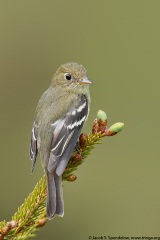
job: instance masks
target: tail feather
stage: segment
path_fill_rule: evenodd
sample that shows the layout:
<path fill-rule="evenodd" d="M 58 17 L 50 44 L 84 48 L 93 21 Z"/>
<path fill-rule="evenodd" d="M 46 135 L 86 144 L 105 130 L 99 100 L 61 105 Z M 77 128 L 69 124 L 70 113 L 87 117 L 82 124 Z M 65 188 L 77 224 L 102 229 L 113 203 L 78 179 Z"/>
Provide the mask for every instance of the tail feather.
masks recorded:
<path fill-rule="evenodd" d="M 47 203 L 46 210 L 47 216 L 49 219 L 53 218 L 54 214 L 55 216 L 56 208 L 56 190 L 55 181 L 53 173 L 49 173 L 48 171 L 47 176 Z"/>
<path fill-rule="evenodd" d="M 63 217 L 64 213 L 64 204 L 63 197 L 62 182 L 62 176 L 59 176 L 55 174 L 55 178 L 56 192 L 56 214 L 62 217 Z"/>
<path fill-rule="evenodd" d="M 62 177 L 57 176 L 55 173 L 52 173 L 48 172 L 47 175 L 47 206 L 46 210 L 47 216 L 49 219 L 52 219 L 54 216 L 56 214 L 62 217 L 63 217 L 64 213 L 63 193 L 62 190 Z"/>

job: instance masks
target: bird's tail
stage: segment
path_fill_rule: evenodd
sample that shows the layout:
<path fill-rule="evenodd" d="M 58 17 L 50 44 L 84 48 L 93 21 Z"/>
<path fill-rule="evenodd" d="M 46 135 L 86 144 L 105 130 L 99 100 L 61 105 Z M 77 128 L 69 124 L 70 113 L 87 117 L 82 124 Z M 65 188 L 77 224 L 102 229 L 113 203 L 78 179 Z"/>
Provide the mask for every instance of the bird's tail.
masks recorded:
<path fill-rule="evenodd" d="M 53 218 L 55 214 L 59 215 L 59 216 L 63 217 L 64 213 L 64 204 L 63 199 L 62 182 L 62 176 L 57 176 L 57 174 L 56 173 L 52 173 L 48 172 L 47 175 L 47 206 L 46 213 L 47 211 L 47 216 L 49 219 Z"/>

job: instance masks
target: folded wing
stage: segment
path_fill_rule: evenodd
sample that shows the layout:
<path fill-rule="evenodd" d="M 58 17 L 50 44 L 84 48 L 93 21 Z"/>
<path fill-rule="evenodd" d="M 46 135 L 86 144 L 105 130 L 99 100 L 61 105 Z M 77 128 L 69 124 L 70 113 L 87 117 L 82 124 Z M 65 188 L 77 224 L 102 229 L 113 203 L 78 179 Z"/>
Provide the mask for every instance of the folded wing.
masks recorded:
<path fill-rule="evenodd" d="M 86 97 L 82 95 L 76 107 L 70 112 L 62 119 L 53 124 L 55 128 L 53 132 L 53 136 L 52 140 L 51 147 L 50 155 L 48 165 L 48 172 L 53 172 L 56 168 L 56 173 L 59 177 L 60 176 L 62 175 L 68 163 L 70 157 L 74 149 L 79 137 L 81 130 L 88 115 L 88 103 Z"/>

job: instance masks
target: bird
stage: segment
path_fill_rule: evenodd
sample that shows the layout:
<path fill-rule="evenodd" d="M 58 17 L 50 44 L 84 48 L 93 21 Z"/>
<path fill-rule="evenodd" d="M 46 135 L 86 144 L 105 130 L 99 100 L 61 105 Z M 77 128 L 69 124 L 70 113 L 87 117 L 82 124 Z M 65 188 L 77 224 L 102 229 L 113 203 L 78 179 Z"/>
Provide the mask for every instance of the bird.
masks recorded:
<path fill-rule="evenodd" d="M 64 204 L 62 186 L 62 175 L 77 144 L 82 128 L 88 117 L 90 106 L 90 95 L 89 86 L 91 82 L 88 78 L 86 69 L 80 64 L 72 62 L 67 62 L 69 63 L 62 64 L 55 73 L 52 79 L 49 87 L 42 95 L 36 108 L 31 136 L 30 147 L 30 157 L 32 161 L 32 167 L 31 172 L 33 172 L 35 167 L 37 156 L 39 154 L 43 168 L 46 174 L 47 182 L 46 217 L 51 220 L 56 215 L 63 217 L 64 215 Z"/>

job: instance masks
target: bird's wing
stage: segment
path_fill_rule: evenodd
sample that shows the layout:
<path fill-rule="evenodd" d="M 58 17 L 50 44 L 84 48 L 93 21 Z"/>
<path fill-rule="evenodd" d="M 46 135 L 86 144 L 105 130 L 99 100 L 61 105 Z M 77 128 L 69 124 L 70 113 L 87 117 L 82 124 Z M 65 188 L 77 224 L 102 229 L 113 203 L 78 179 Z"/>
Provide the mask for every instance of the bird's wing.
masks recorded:
<path fill-rule="evenodd" d="M 48 165 L 48 171 L 51 172 L 55 170 L 56 168 L 56 173 L 59 177 L 60 176 L 62 175 L 66 167 L 70 157 L 74 149 L 83 126 L 88 114 L 88 102 L 85 96 L 83 95 L 82 95 L 77 105 L 72 111 L 68 112 L 66 116 L 63 119 L 59 120 L 53 124 L 52 124 L 55 129 L 53 133 L 53 137 L 52 139 L 50 155 Z"/>
<path fill-rule="evenodd" d="M 32 169 L 31 171 L 33 172 L 35 166 L 37 154 L 38 154 L 37 142 L 38 130 L 38 126 L 35 121 L 33 125 L 32 132 L 30 146 L 30 157 L 32 161 Z"/>

